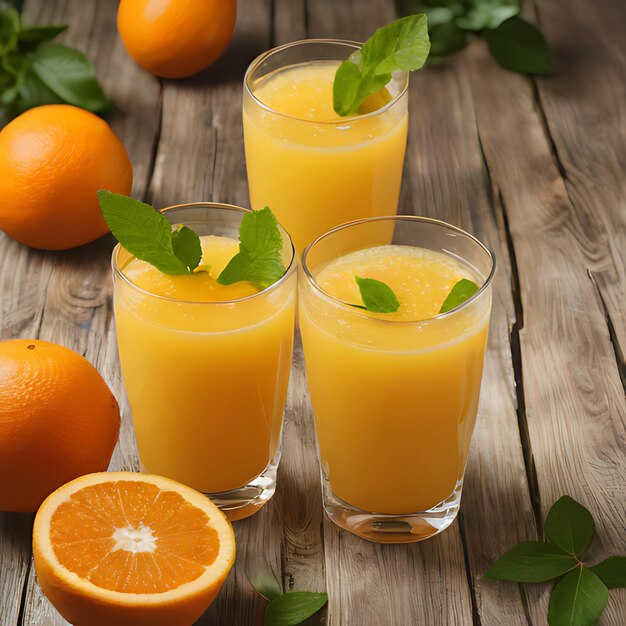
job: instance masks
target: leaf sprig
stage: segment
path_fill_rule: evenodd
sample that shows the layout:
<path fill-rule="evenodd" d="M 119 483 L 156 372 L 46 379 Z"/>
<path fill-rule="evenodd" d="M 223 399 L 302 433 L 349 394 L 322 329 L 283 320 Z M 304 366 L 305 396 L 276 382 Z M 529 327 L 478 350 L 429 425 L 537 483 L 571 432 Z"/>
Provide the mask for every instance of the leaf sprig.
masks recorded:
<path fill-rule="evenodd" d="M 381 90 L 391 81 L 393 72 L 401 70 L 413 71 L 422 67 L 427 59 L 430 46 L 428 37 L 427 20 L 426 15 L 409 15 L 380 28 L 366 41 L 360 49 L 354 51 L 347 60 L 340 65 L 336 73 L 333 86 L 333 104 L 335 112 L 341 116 L 358 114 L 360 105 L 371 95 Z"/>
<path fill-rule="evenodd" d="M 178 275 L 190 274 L 206 269 L 200 265 L 202 250 L 199 236 L 189 227 L 182 225 L 173 230 L 170 222 L 150 205 L 123 195 L 101 190 L 98 196 L 104 218 L 112 233 L 125 249 L 139 259 L 149 263 L 165 274 Z M 227 285 L 242 281 L 252 282 L 260 289 L 265 289 L 283 276 L 286 271 L 281 259 L 283 240 L 275 217 L 268 206 L 261 210 L 247 213 L 243 216 L 239 229 L 239 251 L 229 262 L 217 278 L 220 284 Z"/>
<path fill-rule="evenodd" d="M 29 108 L 46 104 L 67 103 L 84 108 L 95 113 L 103 113 L 114 107 L 105 96 L 96 76 L 93 64 L 79 50 L 50 42 L 66 29 L 67 25 L 28 25 L 23 22 L 20 12 L 15 8 L 0 8 L 0 127 Z"/>
<path fill-rule="evenodd" d="M 282 592 L 281 586 L 264 556 L 255 556 L 252 567 L 248 566 L 247 576 L 249 581 L 258 593 L 270 602 L 266 607 L 264 619 L 264 626 L 297 626 L 318 612 L 329 601 L 326 593 L 304 591 Z"/>
<path fill-rule="evenodd" d="M 533 24 L 519 17 L 521 8 L 519 0 L 395 0 L 400 15 L 409 15 L 423 13 L 427 14 L 431 47 L 429 60 L 434 61 L 465 47 L 473 35 L 484 38 L 493 57 L 504 68 L 520 73 L 529 74 L 548 75 L 553 72 L 550 50 L 545 38 L 539 29 Z"/>
<path fill-rule="evenodd" d="M 609 588 L 626 587 L 626 556 L 611 557 L 594 566 L 589 566 L 581 559 L 591 543 L 595 529 L 594 521 L 589 511 L 569 496 L 562 496 L 552 506 L 546 519 L 545 530 L 547 541 L 524 541 L 511 548 L 486 572 L 484 578 L 524 583 L 539 583 L 559 578 L 552 590 L 548 610 L 548 626 L 589 626 L 597 621 L 607 605 Z"/>

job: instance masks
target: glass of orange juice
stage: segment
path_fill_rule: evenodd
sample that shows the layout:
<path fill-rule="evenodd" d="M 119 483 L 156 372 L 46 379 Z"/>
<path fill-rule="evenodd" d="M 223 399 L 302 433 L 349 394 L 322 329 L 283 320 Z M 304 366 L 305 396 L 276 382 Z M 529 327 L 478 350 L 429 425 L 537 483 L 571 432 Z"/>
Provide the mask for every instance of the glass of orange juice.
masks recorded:
<path fill-rule="evenodd" d="M 494 255 L 472 235 L 441 221 L 411 216 L 395 216 L 354 221 L 329 231 L 304 250 L 299 274 L 299 316 L 309 389 L 314 410 L 325 512 L 337 525 L 357 535 L 376 542 L 399 543 L 419 541 L 439 533 L 452 523 L 459 509 L 464 472 L 477 411 L 491 304 L 491 284 L 495 269 Z M 396 313 L 373 313 L 351 305 L 364 305 L 354 276 L 379 280 L 391 287 L 401 304 Z M 438 313 L 451 288 L 461 279 L 473 280 L 480 288 L 472 297 L 446 313 Z M 365 247 L 354 243 L 359 240 L 370 242 Z"/>
<path fill-rule="evenodd" d="M 198 203 L 170 207 L 162 212 L 171 223 L 188 225 L 200 235 L 203 254 L 199 273 L 180 276 L 167 275 L 134 257 L 119 245 L 113 251 L 114 311 L 121 366 L 132 414 L 142 470 L 173 478 L 209 495 L 232 520 L 246 517 L 257 511 L 274 493 L 280 453 L 282 420 L 288 384 L 293 341 L 296 279 L 294 251 L 289 235 L 281 228 L 283 240 L 282 259 L 287 271 L 279 281 L 261 291 L 247 281 L 222 286 L 215 279 L 239 249 L 238 228 L 246 209 L 217 203 Z"/>
<path fill-rule="evenodd" d="M 303 40 L 284 45 L 262 54 L 249 67 L 244 78 L 243 117 L 245 153 L 251 204 L 255 210 L 269 205 L 290 234 L 299 253 L 318 236 L 338 224 L 355 219 L 396 213 L 400 189 L 408 126 L 407 92 L 408 72 L 397 72 L 389 84 L 364 102 L 358 116 L 341 117 L 333 111 L 333 82 L 337 66 L 362 44 L 337 40 Z"/>

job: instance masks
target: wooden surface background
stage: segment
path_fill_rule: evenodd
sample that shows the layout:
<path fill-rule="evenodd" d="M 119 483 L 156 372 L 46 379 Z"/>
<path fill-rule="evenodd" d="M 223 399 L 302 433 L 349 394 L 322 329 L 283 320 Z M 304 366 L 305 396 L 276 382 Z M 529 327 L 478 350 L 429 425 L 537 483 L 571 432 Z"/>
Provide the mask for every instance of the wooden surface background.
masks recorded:
<path fill-rule="evenodd" d="M 570 494 L 591 509 L 598 529 L 589 557 L 594 560 L 626 551 L 626 453 L 624 371 L 626 340 L 626 219 L 624 165 L 626 159 L 623 26 L 626 19 L 622 0 L 545 0 L 526 3 L 525 13 L 540 24 L 554 51 L 556 76 L 534 80 L 502 70 L 490 59 L 482 42 L 411 78 L 411 120 L 400 212 L 436 216 L 469 230 L 495 250 L 499 265 L 482 397 L 459 519 L 448 531 L 426 543 L 400 546 L 373 545 L 338 530 L 322 516 L 311 411 L 306 389 L 301 348 L 296 345 L 277 495 L 257 516 L 236 524 L 238 561 L 221 595 L 198 624 L 244 626 L 261 624 L 265 602 L 252 588 L 248 578 L 271 568 L 286 590 L 328 590 L 330 600 L 320 620 L 333 626 L 486 625 L 546 624 L 549 585 L 523 586 L 483 580 L 484 570 L 506 549 L 520 540 L 541 537 L 544 514 L 560 494 Z M 115 0 L 26 0 L 26 16 L 34 22 L 70 23 L 64 40 L 94 59 L 106 92 L 122 112 L 111 122 L 130 153 L 135 172 L 134 195 L 159 207 L 198 199 L 248 205 L 241 121 L 241 82 L 246 65 L 259 53 L 275 45 L 304 37 L 366 38 L 377 27 L 396 18 L 392 0 L 240 0 L 236 33 L 228 54 L 207 72 L 186 81 L 161 81 L 138 68 L 126 54 L 115 30 Z M 111 468 L 138 469 L 131 420 L 119 371 L 112 314 L 109 263 L 111 237 L 73 251 L 54 253 L 31 250 L 0 234 L 0 338 L 39 338 L 58 342 L 78 351 L 98 367 L 124 406 L 122 432 Z M 30 546 L 32 515 L 0 514 L 0 625 L 57 626 L 64 623 L 40 592 L 32 566 Z M 626 625 L 626 590 L 613 590 L 601 624 Z"/>

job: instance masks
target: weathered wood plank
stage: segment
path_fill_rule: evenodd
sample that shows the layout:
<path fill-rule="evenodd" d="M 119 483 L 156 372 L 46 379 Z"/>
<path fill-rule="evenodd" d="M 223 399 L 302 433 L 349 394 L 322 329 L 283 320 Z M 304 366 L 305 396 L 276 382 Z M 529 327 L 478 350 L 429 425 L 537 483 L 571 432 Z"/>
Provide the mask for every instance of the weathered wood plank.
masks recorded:
<path fill-rule="evenodd" d="M 538 19 L 554 51 L 557 74 L 546 80 L 537 80 L 539 99 L 563 175 L 572 210 L 580 214 L 585 224 L 584 236 L 579 238 L 581 251 L 587 267 L 595 279 L 615 332 L 617 355 L 623 369 L 626 352 L 626 217 L 626 106 L 626 55 L 623 44 L 626 21 L 623 2 L 615 0 L 591 3 L 581 0 L 559 0 L 551 2 L 537 2 Z"/>
<path fill-rule="evenodd" d="M 465 57 L 448 58 L 444 67 L 428 69 L 413 76 L 411 95 L 414 120 L 410 127 L 406 174 L 407 183 L 403 209 L 445 220 L 465 228 L 481 239 L 495 252 L 499 270 L 494 283 L 492 320 L 478 418 L 468 465 L 461 515 L 477 613 L 483 624 L 525 624 L 524 601 L 517 587 L 482 583 L 482 574 L 508 547 L 520 540 L 536 538 L 516 414 L 517 399 L 512 364 L 510 333 L 516 318 L 511 292 L 511 268 L 496 190 L 492 189 L 477 139 L 473 107 Z M 536 590 L 530 590 L 529 604 L 538 605 L 539 599 Z"/>
<path fill-rule="evenodd" d="M 576 209 L 572 204 L 550 148 L 550 141 L 537 108 L 531 84 L 526 78 L 504 71 L 480 52 L 472 72 L 472 86 L 479 131 L 489 168 L 502 195 L 518 266 L 523 322 L 520 334 L 525 403 L 532 453 L 537 471 L 542 517 L 560 495 L 567 493 L 589 507 L 596 519 L 598 534 L 590 556 L 598 559 L 624 551 L 623 521 L 626 515 L 623 478 L 626 471 L 626 405 L 604 315 L 587 272 L 591 257 L 600 258 L 603 239 L 599 233 L 597 215 L 593 208 L 581 205 Z M 617 602 L 623 591 L 612 592 L 612 599 L 604 618 L 608 624 L 626 622 L 625 604 Z"/>
<path fill-rule="evenodd" d="M 36 325 L 18 330 L 19 336 L 36 336 L 65 345 L 81 353 L 97 367 L 117 397 L 123 412 L 122 431 L 111 466 L 116 469 L 138 469 L 131 420 L 120 377 L 114 331 L 112 325 L 112 293 L 109 261 L 114 239 L 106 237 L 97 242 L 71 251 L 56 253 L 42 253 L 21 247 L 15 258 L 25 258 L 30 265 L 41 264 L 38 272 L 46 282 L 33 281 L 30 272 L 12 277 L 13 285 L 7 292 L 23 296 L 22 284 L 37 290 L 29 305 L 11 309 L 11 315 L 24 315 L 23 320 L 34 319 Z M 63 35 L 63 41 L 84 51 L 96 64 L 98 76 L 108 95 L 121 111 L 112 121 L 112 127 L 124 142 L 133 163 L 134 174 L 133 193 L 140 197 L 144 195 L 151 172 L 153 148 L 159 125 L 160 107 L 160 88 L 158 80 L 138 68 L 127 55 L 117 35 L 115 22 L 116 8 L 115 4 L 57 0 L 53 2 L 32 0 L 26 4 L 25 15 L 31 22 L 50 23 L 69 23 L 68 31 Z M 65 623 L 41 593 L 31 567 L 25 599 L 24 624 L 55 626 Z"/>

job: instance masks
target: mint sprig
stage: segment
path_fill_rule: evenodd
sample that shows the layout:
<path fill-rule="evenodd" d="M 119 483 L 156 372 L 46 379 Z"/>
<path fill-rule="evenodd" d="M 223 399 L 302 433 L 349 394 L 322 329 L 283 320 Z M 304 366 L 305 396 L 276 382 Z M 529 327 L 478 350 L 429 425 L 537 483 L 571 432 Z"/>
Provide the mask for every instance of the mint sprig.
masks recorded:
<path fill-rule="evenodd" d="M 360 106 L 367 97 L 379 91 L 391 81 L 393 72 L 402 70 L 413 71 L 422 67 L 427 59 L 430 47 L 428 35 L 427 18 L 424 14 L 408 16 L 395 21 L 377 30 L 363 45 L 360 49 L 355 51 L 339 67 L 335 76 L 333 88 L 333 106 L 336 113 L 341 116 L 345 116 L 357 114 Z"/>
<path fill-rule="evenodd" d="M 486 40 L 490 51 L 495 60 L 505 68 L 519 73 L 545 75 L 551 74 L 553 70 L 549 46 L 540 30 L 533 24 L 519 17 L 521 6 L 520 0 L 395 0 L 400 15 L 408 15 L 425 13 L 428 17 L 429 34 L 431 45 L 430 60 L 435 61 L 465 47 L 473 37 L 481 37 Z"/>
<path fill-rule="evenodd" d="M 607 605 L 609 588 L 626 587 L 626 556 L 612 557 L 590 568 L 582 559 L 592 540 L 595 528 L 592 516 L 587 509 L 568 496 L 562 496 L 552 506 L 546 519 L 546 541 L 524 541 L 507 551 L 485 574 L 485 578 L 525 583 L 546 581 L 561 578 L 552 589 L 548 610 L 548 626 L 587 626 L 597 621 Z"/>
<path fill-rule="evenodd" d="M 199 236 L 189 227 L 182 225 L 173 230 L 169 221 L 150 205 L 123 195 L 102 190 L 97 193 L 104 218 L 112 233 L 125 249 L 139 259 L 149 263 L 164 273 L 174 275 L 190 274 L 196 271 L 208 271 L 208 266 L 200 266 L 202 250 Z M 280 279 L 287 272 L 281 258 L 283 240 L 275 217 L 268 206 L 261 210 L 244 213 L 239 229 L 239 251 L 229 262 L 217 279 L 220 284 L 227 285 L 243 281 L 250 282 L 263 289 Z"/>
<path fill-rule="evenodd" d="M 99 114 L 112 110 L 113 106 L 106 98 L 96 77 L 94 65 L 79 50 L 49 42 L 66 29 L 66 25 L 26 25 L 22 20 L 21 13 L 15 8 L 0 8 L 0 127 L 24 111 L 35 106 L 65 102 Z"/>
<path fill-rule="evenodd" d="M 229 262 L 217 279 L 220 284 L 227 285 L 241 281 L 247 281 L 256 284 L 260 289 L 264 289 L 279 280 L 285 273 L 286 269 L 282 262 L 281 255 L 283 241 L 276 218 L 267 206 L 260 210 L 247 213 L 242 219 L 239 230 L 239 237 L 240 245 L 239 252 Z"/>
<path fill-rule="evenodd" d="M 457 307 L 471 297 L 479 288 L 477 284 L 470 280 L 466 279 L 461 279 L 453 286 L 450 292 L 444 301 L 440 309 L 439 314 L 445 313 Z"/>
<path fill-rule="evenodd" d="M 320 610 L 329 601 L 326 593 L 303 591 L 297 591 L 282 593 L 282 588 L 264 554 L 256 554 L 250 551 L 246 565 L 248 579 L 257 592 L 269 602 L 265 609 L 264 626 L 295 626 L 305 621 Z"/>
<path fill-rule="evenodd" d="M 107 191 L 99 190 L 98 195 L 100 205 L 104 218 L 112 233 L 124 248 L 137 258 L 151 264 L 164 273 L 174 275 L 190 274 L 199 262 L 199 257 L 194 264 L 197 249 L 200 245 L 198 236 L 188 227 L 181 236 L 181 229 L 173 232 L 171 223 L 150 205 L 126 196 Z"/>

